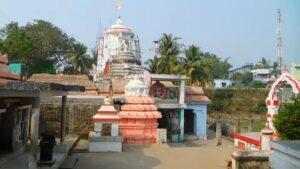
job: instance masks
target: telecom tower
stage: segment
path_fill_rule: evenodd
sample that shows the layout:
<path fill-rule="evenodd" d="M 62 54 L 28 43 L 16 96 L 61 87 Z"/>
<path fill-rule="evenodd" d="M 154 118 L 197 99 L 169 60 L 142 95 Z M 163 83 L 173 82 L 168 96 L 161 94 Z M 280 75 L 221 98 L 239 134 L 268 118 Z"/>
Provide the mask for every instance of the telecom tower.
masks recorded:
<path fill-rule="evenodd" d="M 277 14 L 277 62 L 279 70 L 282 71 L 283 67 L 283 62 L 282 47 L 282 43 L 281 28 L 282 27 L 281 24 L 282 19 L 281 16 L 282 16 L 281 11 L 282 10 L 278 9 Z"/>

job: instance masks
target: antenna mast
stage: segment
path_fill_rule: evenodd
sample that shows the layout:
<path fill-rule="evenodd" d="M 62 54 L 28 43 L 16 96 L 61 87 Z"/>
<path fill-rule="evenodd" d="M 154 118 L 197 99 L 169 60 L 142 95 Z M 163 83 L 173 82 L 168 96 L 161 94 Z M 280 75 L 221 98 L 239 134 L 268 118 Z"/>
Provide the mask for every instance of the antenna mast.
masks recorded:
<path fill-rule="evenodd" d="M 282 43 L 281 28 L 282 27 L 281 23 L 282 19 L 281 17 L 282 17 L 281 11 L 282 10 L 278 9 L 277 14 L 277 62 L 279 70 L 281 70 L 282 72 L 283 66 L 283 62 L 282 47 Z"/>

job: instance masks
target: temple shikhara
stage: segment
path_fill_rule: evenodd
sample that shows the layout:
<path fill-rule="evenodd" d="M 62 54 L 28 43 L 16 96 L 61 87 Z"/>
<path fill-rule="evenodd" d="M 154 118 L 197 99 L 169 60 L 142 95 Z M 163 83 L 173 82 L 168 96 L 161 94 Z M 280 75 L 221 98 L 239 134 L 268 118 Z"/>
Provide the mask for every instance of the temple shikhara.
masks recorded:
<path fill-rule="evenodd" d="M 119 17 L 115 25 L 113 25 L 106 29 L 104 35 L 100 39 L 96 69 L 96 72 L 94 76 L 94 81 L 97 82 L 102 78 L 110 76 L 111 77 L 118 77 L 120 78 L 127 77 L 130 75 L 143 74 L 143 70 L 141 66 L 141 62 L 140 47 L 139 40 L 132 30 L 123 24 L 121 17 Z"/>

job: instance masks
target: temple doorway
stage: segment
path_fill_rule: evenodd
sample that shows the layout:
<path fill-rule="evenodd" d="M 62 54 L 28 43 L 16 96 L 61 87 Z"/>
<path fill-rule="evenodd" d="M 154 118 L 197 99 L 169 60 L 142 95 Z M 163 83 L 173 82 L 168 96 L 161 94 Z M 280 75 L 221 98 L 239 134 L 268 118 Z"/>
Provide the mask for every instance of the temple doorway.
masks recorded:
<path fill-rule="evenodd" d="M 195 133 L 194 130 L 195 126 L 194 128 L 195 124 L 195 115 L 192 109 L 186 109 L 184 115 L 184 133 L 188 134 L 192 134 Z"/>
<path fill-rule="evenodd" d="M 29 135 L 29 114 L 27 110 L 25 109 L 20 109 L 15 106 L 11 106 L 6 109 L 6 112 L 0 113 L 0 154 L 3 153 L 11 153 L 15 152 L 26 145 Z"/>
<path fill-rule="evenodd" d="M 12 134 L 13 128 L 13 114 L 11 113 L 5 112 L 0 114 L 0 149 L 0 153 L 11 153 L 12 151 L 12 144 L 13 132 Z"/>
<path fill-rule="evenodd" d="M 161 109 L 157 110 L 160 111 L 162 115 L 162 118 L 160 119 L 158 119 L 158 128 L 163 128 L 167 130 L 167 139 L 170 140 L 172 139 L 172 135 L 179 135 L 180 131 L 179 122 L 179 110 L 173 109 Z"/>

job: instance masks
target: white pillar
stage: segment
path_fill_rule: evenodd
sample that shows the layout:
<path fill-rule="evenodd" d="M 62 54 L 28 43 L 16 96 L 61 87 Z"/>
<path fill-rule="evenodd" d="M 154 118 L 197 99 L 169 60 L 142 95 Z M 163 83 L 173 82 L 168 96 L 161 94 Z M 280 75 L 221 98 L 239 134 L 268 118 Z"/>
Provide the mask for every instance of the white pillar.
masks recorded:
<path fill-rule="evenodd" d="M 111 126 L 111 136 L 118 136 L 119 124 L 117 123 L 112 123 Z"/>
<path fill-rule="evenodd" d="M 95 122 L 94 125 L 94 129 L 95 133 L 99 135 L 100 137 L 102 134 L 102 123 L 100 122 Z"/>
<path fill-rule="evenodd" d="M 271 150 L 270 145 L 270 141 L 274 140 L 273 139 L 273 130 L 271 129 L 267 126 L 262 130 L 261 131 L 260 141 L 260 145 L 259 149 L 262 150 Z"/>
<path fill-rule="evenodd" d="M 34 98 L 32 106 L 31 124 L 30 135 L 30 145 L 31 153 L 29 153 L 29 160 L 28 167 L 33 169 L 37 168 L 37 152 L 38 148 L 39 130 L 39 124 L 40 106 L 40 98 L 38 97 L 36 98 Z"/>
<path fill-rule="evenodd" d="M 179 104 L 184 104 L 185 100 L 184 102 L 185 98 L 185 80 L 181 80 L 180 83 L 180 89 L 179 100 Z"/>
<path fill-rule="evenodd" d="M 33 99 L 35 100 L 34 101 L 32 107 L 31 123 L 30 140 L 31 146 L 32 148 L 36 148 L 38 146 L 39 132 L 39 123 L 40 107 L 40 98 L 38 97 Z"/>

